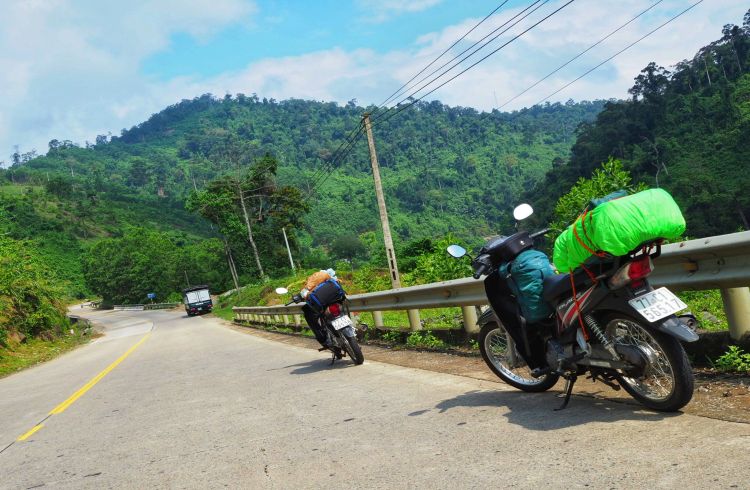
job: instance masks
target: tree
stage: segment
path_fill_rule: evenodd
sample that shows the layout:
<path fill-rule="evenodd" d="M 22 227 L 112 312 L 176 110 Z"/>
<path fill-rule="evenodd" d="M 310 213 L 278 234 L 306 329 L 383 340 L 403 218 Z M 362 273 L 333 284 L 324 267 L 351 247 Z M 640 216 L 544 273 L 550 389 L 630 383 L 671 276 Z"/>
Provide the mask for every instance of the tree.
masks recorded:
<path fill-rule="evenodd" d="M 593 172 L 590 178 L 580 178 L 569 192 L 560 197 L 555 207 L 555 221 L 550 227 L 558 233 L 562 231 L 577 218 L 591 200 L 602 197 L 619 190 L 625 190 L 629 193 L 639 192 L 647 187 L 643 184 L 634 184 L 630 173 L 624 170 L 621 161 L 610 158 L 607 162 L 603 163 L 601 167 Z"/>
<path fill-rule="evenodd" d="M 362 257 L 366 252 L 366 248 L 357 235 L 350 233 L 351 234 L 342 235 L 336 238 L 331 245 L 331 251 L 335 257 L 349 259 L 349 260 Z"/>

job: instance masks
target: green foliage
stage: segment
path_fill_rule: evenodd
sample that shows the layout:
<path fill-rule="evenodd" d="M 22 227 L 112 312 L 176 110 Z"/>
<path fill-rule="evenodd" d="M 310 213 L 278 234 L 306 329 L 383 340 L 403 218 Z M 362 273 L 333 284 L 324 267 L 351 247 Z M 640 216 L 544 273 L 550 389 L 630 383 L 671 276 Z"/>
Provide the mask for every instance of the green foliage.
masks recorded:
<path fill-rule="evenodd" d="M 262 277 L 268 272 L 288 267 L 286 248 L 282 238 L 282 228 L 298 226 L 308 207 L 301 194 L 300 190 L 292 186 L 277 186 L 275 179 L 278 163 L 270 154 L 254 160 L 250 159 L 252 154 L 246 143 L 241 142 L 235 137 L 222 137 L 217 151 L 216 146 L 204 158 L 225 162 L 235 172 L 210 182 L 204 190 L 194 192 L 188 197 L 186 208 L 217 225 L 219 232 L 227 238 L 227 246 L 233 250 L 234 257 L 241 267 L 256 277 Z M 291 247 L 296 246 L 294 232 L 287 232 Z"/>
<path fill-rule="evenodd" d="M 714 361 L 713 364 L 715 368 L 721 371 L 744 372 L 750 372 L 750 353 L 746 353 L 739 346 L 733 345 L 721 356 Z"/>
<path fill-rule="evenodd" d="M 469 261 L 465 259 L 456 259 L 450 256 L 446 250 L 449 245 L 454 244 L 460 244 L 460 240 L 456 239 L 451 233 L 436 242 L 433 249 L 417 257 L 415 266 L 411 272 L 405 275 L 405 282 L 410 285 L 421 284 L 466 277 L 472 273 Z"/>
<path fill-rule="evenodd" d="M 146 303 L 148 293 L 156 293 L 156 301 L 166 301 L 186 285 L 186 274 L 192 284 L 207 283 L 210 287 L 220 290 L 227 288 L 226 277 L 216 272 L 227 267 L 222 254 L 223 247 L 218 240 L 210 240 L 194 244 L 187 244 L 170 234 L 141 228 L 127 228 L 122 237 L 100 240 L 90 247 L 83 261 L 83 273 L 88 286 L 103 298 L 105 303 Z"/>
<path fill-rule="evenodd" d="M 646 189 L 645 184 L 633 184 L 630 172 L 624 170 L 621 162 L 610 157 L 608 161 L 604 162 L 600 168 L 593 171 L 590 178 L 580 177 L 570 191 L 559 198 L 555 207 L 555 220 L 550 227 L 559 233 L 576 219 L 592 199 L 603 197 L 618 190 L 625 190 L 631 194 Z"/>
<path fill-rule="evenodd" d="M 663 188 L 672 194 L 686 217 L 688 235 L 699 237 L 728 233 L 747 228 L 750 220 L 750 173 L 746 170 L 750 157 L 750 73 L 750 16 L 746 15 L 742 26 L 725 25 L 720 39 L 700 49 L 692 59 L 677 63 L 672 72 L 652 62 L 636 77 L 629 100 L 608 102 L 594 123 L 581 125 L 568 162 L 555 166 L 526 198 L 536 206 L 542 221 L 552 219 L 557 200 L 583 175 L 589 175 L 599 163 L 613 157 L 620 160 L 636 181 Z"/>
<path fill-rule="evenodd" d="M 66 310 L 62 299 L 62 292 L 48 275 L 46 265 L 29 243 L 0 236 L 0 345 L 5 345 L 7 334 L 13 331 L 33 337 L 46 332 L 56 336 L 65 330 L 69 323 L 65 315 Z"/>
<path fill-rule="evenodd" d="M 711 331 L 728 330 L 728 324 L 720 292 L 719 290 L 708 290 L 704 291 L 687 291 L 679 293 L 679 297 L 687 304 L 689 309 L 696 317 L 700 323 L 702 329 Z"/>
<path fill-rule="evenodd" d="M 446 348 L 447 344 L 443 341 L 435 336 L 431 331 L 426 330 L 424 331 L 414 331 L 406 338 L 406 345 L 410 347 L 419 348 L 442 349 Z"/>
<path fill-rule="evenodd" d="M 402 335 L 400 331 L 396 330 L 392 330 L 385 333 L 380 337 L 383 341 L 391 343 L 396 343 L 400 342 L 401 338 Z"/>

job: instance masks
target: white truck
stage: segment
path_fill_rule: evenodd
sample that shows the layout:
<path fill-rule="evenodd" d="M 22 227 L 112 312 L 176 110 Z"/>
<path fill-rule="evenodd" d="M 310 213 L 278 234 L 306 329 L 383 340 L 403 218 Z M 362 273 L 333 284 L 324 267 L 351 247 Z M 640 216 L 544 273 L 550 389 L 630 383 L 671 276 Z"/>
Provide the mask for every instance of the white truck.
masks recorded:
<path fill-rule="evenodd" d="M 211 300 L 208 286 L 204 285 L 199 286 L 194 286 L 183 290 L 183 299 L 188 317 L 203 313 L 211 312 L 213 305 Z"/>

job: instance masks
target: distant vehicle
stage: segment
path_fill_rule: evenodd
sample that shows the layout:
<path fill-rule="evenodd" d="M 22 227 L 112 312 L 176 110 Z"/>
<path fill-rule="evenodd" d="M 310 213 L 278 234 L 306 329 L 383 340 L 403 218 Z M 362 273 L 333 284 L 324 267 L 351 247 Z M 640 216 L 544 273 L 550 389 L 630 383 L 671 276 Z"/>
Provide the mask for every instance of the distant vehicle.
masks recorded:
<path fill-rule="evenodd" d="M 213 305 L 210 296 L 208 286 L 204 285 L 194 286 L 189 288 L 183 289 L 183 300 L 188 316 L 193 316 L 198 314 L 211 312 Z"/>

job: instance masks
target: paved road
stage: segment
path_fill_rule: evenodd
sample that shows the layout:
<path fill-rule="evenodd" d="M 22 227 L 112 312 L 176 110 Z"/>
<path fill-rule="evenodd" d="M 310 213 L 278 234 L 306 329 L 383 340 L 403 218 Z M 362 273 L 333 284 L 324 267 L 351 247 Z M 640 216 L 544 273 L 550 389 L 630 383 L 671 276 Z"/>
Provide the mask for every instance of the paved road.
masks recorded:
<path fill-rule="evenodd" d="M 10 444 L 0 455 L 0 488 L 54 487 L 59 488 L 237 488 L 476 488 L 480 487 L 559 488 L 583 487 L 600 488 L 749 488 L 750 426 L 685 415 L 656 414 L 626 405 L 579 397 L 566 412 L 551 412 L 558 401 L 549 394 L 524 394 L 495 383 L 371 362 L 357 367 L 342 362 L 331 368 L 322 354 L 234 331 L 207 317 L 187 318 L 175 312 L 90 312 L 107 330 L 105 337 L 56 360 L 0 380 L 0 450 Z M 89 380 L 105 371 L 94 385 Z"/>

